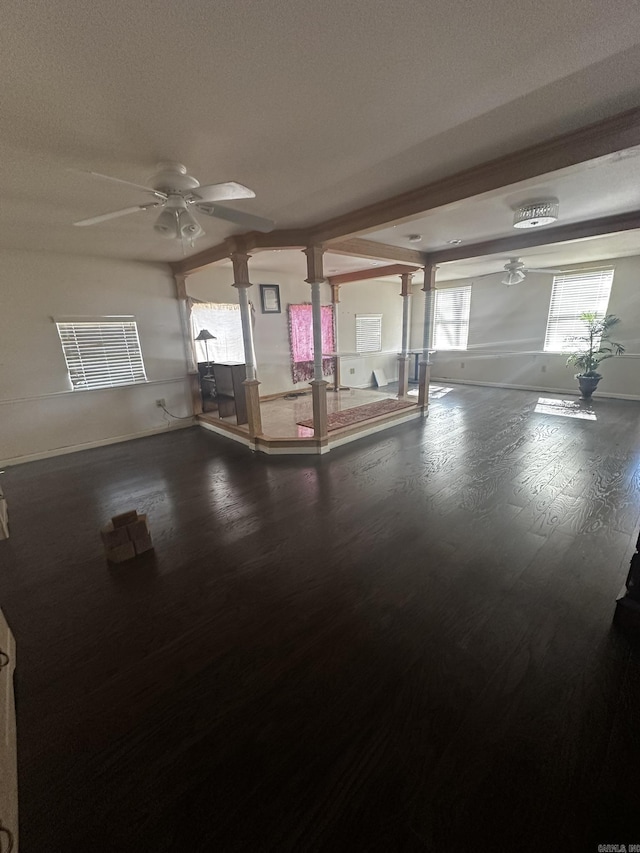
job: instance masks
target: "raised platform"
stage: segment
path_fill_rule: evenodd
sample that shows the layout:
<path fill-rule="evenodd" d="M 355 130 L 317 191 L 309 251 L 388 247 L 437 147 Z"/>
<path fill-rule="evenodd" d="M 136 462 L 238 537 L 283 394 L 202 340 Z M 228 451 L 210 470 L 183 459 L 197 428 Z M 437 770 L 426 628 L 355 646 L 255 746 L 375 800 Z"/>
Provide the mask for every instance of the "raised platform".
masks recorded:
<path fill-rule="evenodd" d="M 222 419 L 209 413 L 199 415 L 197 419 L 201 426 L 243 444 L 252 450 L 272 455 L 322 455 L 341 445 L 378 432 L 407 421 L 422 417 L 426 414 L 413 400 L 405 399 L 400 401 L 390 395 L 369 389 L 349 389 L 327 395 L 329 419 L 334 418 L 334 423 L 326 439 L 317 440 L 313 434 L 311 414 L 311 396 L 305 394 L 294 399 L 278 398 L 263 402 L 261 407 L 263 428 L 263 434 L 251 440 L 247 425 L 237 425 L 229 419 Z M 385 411 L 380 413 L 381 406 Z"/>

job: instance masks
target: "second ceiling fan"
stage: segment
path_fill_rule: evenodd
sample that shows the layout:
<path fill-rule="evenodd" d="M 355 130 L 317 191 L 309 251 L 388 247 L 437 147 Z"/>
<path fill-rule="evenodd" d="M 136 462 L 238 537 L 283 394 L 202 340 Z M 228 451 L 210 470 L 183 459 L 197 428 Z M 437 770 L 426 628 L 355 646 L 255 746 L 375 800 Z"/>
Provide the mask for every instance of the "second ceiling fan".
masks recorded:
<path fill-rule="evenodd" d="M 563 273 L 565 271 L 557 269 L 527 267 L 521 259 L 517 257 L 512 257 L 503 267 L 505 274 L 500 283 L 510 286 L 521 283 L 526 277 L 527 273 L 537 273 L 554 275 Z M 499 274 L 497 273 L 489 273 L 482 275 L 473 278 L 483 278 Z"/>

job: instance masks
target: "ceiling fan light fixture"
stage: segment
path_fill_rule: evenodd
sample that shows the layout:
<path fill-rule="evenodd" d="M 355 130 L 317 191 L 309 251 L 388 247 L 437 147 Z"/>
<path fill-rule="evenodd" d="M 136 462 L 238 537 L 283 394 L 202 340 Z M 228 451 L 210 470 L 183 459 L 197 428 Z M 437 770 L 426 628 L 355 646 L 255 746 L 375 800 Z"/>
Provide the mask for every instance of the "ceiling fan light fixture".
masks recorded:
<path fill-rule="evenodd" d="M 162 236 L 168 239 L 177 239 L 180 235 L 177 222 L 176 210 L 165 208 L 160 214 L 153 227 Z"/>
<path fill-rule="evenodd" d="M 521 229 L 534 228 L 549 225 L 558 220 L 559 212 L 559 201 L 555 199 L 544 200 L 531 202 L 521 206 L 515 210 L 514 216 L 513 227 Z"/>
<path fill-rule="evenodd" d="M 526 276 L 522 270 L 516 269 L 518 270 L 513 270 L 507 271 L 506 276 L 502 279 L 501 283 L 505 285 L 510 286 L 518 284 L 524 280 Z"/>
<path fill-rule="evenodd" d="M 180 236 L 190 240 L 193 240 L 201 236 L 204 232 L 198 222 L 188 210 L 184 209 L 179 211 L 177 218 L 177 228 Z"/>

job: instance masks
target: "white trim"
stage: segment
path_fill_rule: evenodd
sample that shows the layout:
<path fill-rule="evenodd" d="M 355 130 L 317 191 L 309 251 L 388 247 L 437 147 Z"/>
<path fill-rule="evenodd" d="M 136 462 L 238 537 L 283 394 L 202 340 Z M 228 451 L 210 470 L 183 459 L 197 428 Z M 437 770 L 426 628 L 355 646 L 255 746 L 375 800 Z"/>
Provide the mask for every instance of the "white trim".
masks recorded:
<path fill-rule="evenodd" d="M 252 450 L 267 455 L 324 455 L 332 449 L 407 422 L 425 417 L 429 414 L 419 409 L 413 409 L 392 421 L 382 422 L 371 426 L 367 429 L 332 439 L 329 432 L 327 445 L 319 446 L 310 444 L 307 448 L 302 445 L 285 447 L 279 446 L 256 446 L 249 438 L 233 433 L 227 432 L 211 423 L 206 421 L 198 421 L 199 425 L 217 434 L 248 447 Z"/>
<path fill-rule="evenodd" d="M 243 445 L 255 451 L 255 444 L 251 440 L 249 436 L 242 436 L 234 432 L 227 431 L 207 421 L 197 420 L 198 425 L 219 435 Z"/>
<path fill-rule="evenodd" d="M 189 427 L 194 425 L 195 419 L 190 418 L 188 423 L 169 423 L 163 427 L 156 427 L 136 433 L 122 435 L 80 444 L 63 447 L 26 455 L 0 460 L 0 466 L 8 466 L 35 461 L 95 448 L 128 441 Z"/>
<path fill-rule="evenodd" d="M 409 421 L 419 419 L 423 417 L 423 411 L 420 409 L 410 411 L 406 414 L 391 421 L 383 422 L 372 426 L 367 429 L 353 433 L 349 435 L 335 438 L 333 441 L 329 432 L 329 450 L 359 439 L 405 423 Z"/>
<path fill-rule="evenodd" d="M 72 396 L 77 397 L 79 393 L 92 393 L 120 391 L 128 388 L 145 387 L 150 385 L 167 384 L 177 382 L 186 382 L 189 377 L 186 376 L 169 379 L 149 380 L 115 387 L 75 390 L 68 390 L 18 398 L 14 398 L 0 399 L 0 405 L 5 405 L 29 402 L 35 402 L 46 399 L 64 396 Z"/>
<path fill-rule="evenodd" d="M 431 382 L 440 382 L 454 385 L 458 384 L 501 388 L 517 390 L 523 390 L 539 392 L 546 392 L 579 396 L 579 389 L 556 388 L 547 386 L 537 386 L 490 382 L 443 377 L 432 375 Z M 597 397 L 636 401 L 640 400 L 640 395 L 616 394 L 604 392 L 598 388 L 597 393 Z"/>
<path fill-rule="evenodd" d="M 479 345 L 473 345 L 464 350 L 442 350 L 432 351 L 432 355 L 436 356 L 441 355 L 445 358 L 449 357 L 450 359 L 458 360 L 459 356 L 448 356 L 450 352 L 458 353 L 463 352 L 473 357 L 519 356 L 528 356 L 561 357 L 566 360 L 568 352 L 536 350 L 525 351 L 521 350 L 496 350 L 482 349 Z M 640 353 L 625 353 L 615 357 L 620 358 L 640 359 Z M 437 362 L 432 358 L 432 364 Z"/>

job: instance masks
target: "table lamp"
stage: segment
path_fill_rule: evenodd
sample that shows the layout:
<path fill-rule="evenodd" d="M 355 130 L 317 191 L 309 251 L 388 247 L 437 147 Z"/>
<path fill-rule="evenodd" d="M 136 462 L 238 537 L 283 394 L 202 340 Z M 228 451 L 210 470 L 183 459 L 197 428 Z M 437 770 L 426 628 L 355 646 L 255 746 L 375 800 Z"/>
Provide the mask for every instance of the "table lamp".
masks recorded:
<path fill-rule="evenodd" d="M 217 339 L 206 329 L 202 329 L 196 337 L 195 340 L 198 341 L 204 341 L 205 345 L 206 358 L 207 362 L 207 372 L 203 378 L 210 378 L 210 374 L 211 364 L 209 359 L 208 348 L 208 341 Z"/>

